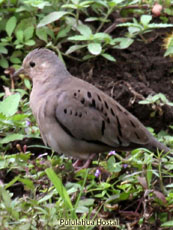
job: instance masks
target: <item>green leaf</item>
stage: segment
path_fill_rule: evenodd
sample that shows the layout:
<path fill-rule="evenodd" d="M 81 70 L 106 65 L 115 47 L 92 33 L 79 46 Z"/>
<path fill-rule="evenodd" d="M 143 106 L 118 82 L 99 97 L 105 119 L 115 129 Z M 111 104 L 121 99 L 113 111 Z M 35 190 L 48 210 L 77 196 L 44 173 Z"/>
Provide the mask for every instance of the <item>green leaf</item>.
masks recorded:
<path fill-rule="evenodd" d="M 173 47 L 169 47 L 164 54 L 164 57 L 168 56 L 173 54 Z"/>
<path fill-rule="evenodd" d="M 67 35 L 71 29 L 71 26 L 65 26 L 64 28 L 60 29 L 60 31 L 58 33 L 57 38 L 60 38 L 67 37 Z"/>
<path fill-rule="evenodd" d="M 2 58 L 0 60 L 0 66 L 5 69 L 9 67 L 9 64 L 7 60 L 8 59 Z"/>
<path fill-rule="evenodd" d="M 152 20 L 152 16 L 150 15 L 142 15 L 140 19 L 141 24 L 145 26 L 147 26 L 150 22 Z"/>
<path fill-rule="evenodd" d="M 101 43 L 91 43 L 88 45 L 88 49 L 91 54 L 95 55 L 99 55 L 101 53 L 102 49 L 101 45 L 99 44 Z"/>
<path fill-rule="evenodd" d="M 61 8 L 66 8 L 77 9 L 77 6 L 72 4 L 65 4 L 61 6 L 63 7 Z"/>
<path fill-rule="evenodd" d="M 32 180 L 25 178 L 19 178 L 18 181 L 22 182 L 28 189 L 33 190 L 34 189 L 34 185 L 32 181 Z"/>
<path fill-rule="evenodd" d="M 76 36 L 72 36 L 68 38 L 68 40 L 81 41 L 87 41 L 89 38 L 82 35 L 74 35 Z"/>
<path fill-rule="evenodd" d="M 24 37 L 25 41 L 27 41 L 33 37 L 34 29 L 34 27 L 32 26 L 29 27 L 24 30 Z"/>
<path fill-rule="evenodd" d="M 11 56 L 10 59 L 10 61 L 14 64 L 20 64 L 21 62 L 21 60 L 19 58 Z"/>
<path fill-rule="evenodd" d="M 118 162 L 119 163 L 116 163 L 115 158 L 116 157 L 113 156 L 109 157 L 109 158 L 107 162 L 107 168 L 109 172 L 112 172 L 117 173 L 121 171 L 122 165 L 122 164 Z"/>
<path fill-rule="evenodd" d="M 62 11 L 55 11 L 57 12 L 53 12 L 49 14 L 41 20 L 37 26 L 37 28 L 44 26 L 58 20 L 65 15 L 69 13 L 68 12 Z"/>
<path fill-rule="evenodd" d="M 42 40 L 46 42 L 48 41 L 47 38 L 48 37 L 47 34 L 48 36 L 47 32 L 47 28 L 45 27 L 41 27 L 43 28 L 37 28 L 36 30 L 36 34 L 40 40 Z"/>
<path fill-rule="evenodd" d="M 115 43 L 120 43 L 118 45 L 114 46 L 114 48 L 125 49 L 129 47 L 134 41 L 133 39 L 129 38 L 125 38 L 121 37 L 123 38 L 117 38 L 113 40 Z"/>
<path fill-rule="evenodd" d="M 27 17 L 25 18 L 20 20 L 19 24 L 17 24 L 17 26 L 15 30 L 15 33 L 16 35 L 16 31 L 22 30 L 23 31 L 27 28 L 31 26 L 37 25 L 36 24 L 36 17 Z"/>
<path fill-rule="evenodd" d="M 7 21 L 5 29 L 9 37 L 11 36 L 16 26 L 16 24 L 17 20 L 15 16 L 11 16 L 13 17 L 9 17 L 11 18 Z"/>
<path fill-rule="evenodd" d="M 6 117 L 14 115 L 17 112 L 19 104 L 21 98 L 20 94 L 16 93 L 17 94 L 11 95 L 6 98 L 1 102 L 0 103 L 0 113 L 4 114 Z"/>
<path fill-rule="evenodd" d="M 63 200 L 67 208 L 71 210 L 73 209 L 73 205 L 72 204 L 69 196 L 67 192 L 60 179 L 53 170 L 52 168 L 47 168 L 45 171 L 48 177 L 51 181 L 55 187 L 57 191 Z"/>
<path fill-rule="evenodd" d="M 29 79 L 25 78 L 24 81 L 24 83 L 27 88 L 27 89 L 31 89 L 31 84 Z"/>
<path fill-rule="evenodd" d="M 173 227 L 173 220 L 169 221 L 168 221 L 162 224 L 161 227 Z"/>
<path fill-rule="evenodd" d="M 105 33 L 100 32 L 95 34 L 94 35 L 94 39 L 97 39 L 102 41 L 103 40 L 107 40 L 107 39 L 111 40 L 111 36 Z"/>
<path fill-rule="evenodd" d="M 173 24 L 160 23 L 156 24 L 157 23 L 152 23 L 148 25 L 148 28 L 152 29 L 156 29 L 163 28 L 173 27 Z"/>
<path fill-rule="evenodd" d="M 24 34 L 25 33 L 21 30 L 18 30 L 16 33 L 16 37 L 19 43 L 20 41 L 20 43 L 23 42 Z"/>
<path fill-rule="evenodd" d="M 70 47 L 69 48 L 69 49 L 64 53 L 68 55 L 76 51 L 85 47 L 87 46 L 85 45 L 74 45 Z"/>
<path fill-rule="evenodd" d="M 4 138 L 3 137 L 0 141 L 0 144 L 6 144 L 13 141 L 19 140 L 23 140 L 25 137 L 25 135 L 21 134 L 8 134 L 8 136 Z"/>
<path fill-rule="evenodd" d="M 82 35 L 86 37 L 89 37 L 92 33 L 91 29 L 89 29 L 91 28 L 86 25 L 82 24 L 83 25 L 79 25 L 77 28 L 77 29 L 81 34 Z"/>
<path fill-rule="evenodd" d="M 9 53 L 8 52 L 8 49 L 1 45 L 0 46 L 0 53 L 5 54 Z"/>
<path fill-rule="evenodd" d="M 111 61 L 115 62 L 116 60 L 114 57 L 109 54 L 105 53 L 101 54 L 101 56 L 102 56 L 108 60 Z"/>
<path fill-rule="evenodd" d="M 35 41 L 33 40 L 29 40 L 25 42 L 25 45 L 30 46 L 31 46 L 35 45 Z"/>

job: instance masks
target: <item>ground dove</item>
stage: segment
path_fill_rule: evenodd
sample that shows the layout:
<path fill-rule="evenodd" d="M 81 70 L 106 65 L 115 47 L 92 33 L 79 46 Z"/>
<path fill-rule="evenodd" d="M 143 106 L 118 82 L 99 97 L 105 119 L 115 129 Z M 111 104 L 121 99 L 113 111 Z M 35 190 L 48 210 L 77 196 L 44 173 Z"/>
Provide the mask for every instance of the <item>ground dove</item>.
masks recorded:
<path fill-rule="evenodd" d="M 130 113 L 117 102 L 96 87 L 86 82 L 71 75 L 67 70 L 62 61 L 58 58 L 54 52 L 44 48 L 34 50 L 27 55 L 24 60 L 22 66 L 13 76 L 23 73 L 31 78 L 33 83 L 33 87 L 30 97 L 30 106 L 38 124 L 44 143 L 57 152 L 72 156 L 81 159 L 89 159 L 92 153 L 99 154 L 110 150 L 125 151 L 140 147 L 144 147 L 156 152 L 157 149 L 165 153 L 170 151 L 170 149 L 158 142 L 142 124 L 139 120 Z"/>

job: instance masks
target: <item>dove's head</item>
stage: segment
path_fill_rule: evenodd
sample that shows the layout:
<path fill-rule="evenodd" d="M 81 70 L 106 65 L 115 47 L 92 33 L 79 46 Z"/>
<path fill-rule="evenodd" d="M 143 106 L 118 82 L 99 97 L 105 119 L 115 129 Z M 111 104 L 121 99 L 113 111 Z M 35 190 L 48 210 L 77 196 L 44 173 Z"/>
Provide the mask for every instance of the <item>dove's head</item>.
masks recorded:
<path fill-rule="evenodd" d="M 70 76 L 70 74 L 67 70 L 64 64 L 57 56 L 54 52 L 50 50 L 45 48 L 40 48 L 42 49 L 36 49 L 32 51 L 24 58 L 22 66 L 19 70 L 14 73 L 13 77 L 17 76 L 18 75 L 23 74 L 27 76 L 32 79 L 33 82 L 38 82 L 43 83 L 50 80 L 50 78 L 55 78 L 61 80 L 66 77 Z"/>

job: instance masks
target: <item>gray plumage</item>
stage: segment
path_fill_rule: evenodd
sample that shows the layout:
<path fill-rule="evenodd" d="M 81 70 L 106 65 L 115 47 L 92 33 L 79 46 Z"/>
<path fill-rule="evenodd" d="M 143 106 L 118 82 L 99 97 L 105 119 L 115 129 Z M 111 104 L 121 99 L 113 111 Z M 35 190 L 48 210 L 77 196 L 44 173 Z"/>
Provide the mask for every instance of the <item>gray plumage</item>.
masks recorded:
<path fill-rule="evenodd" d="M 117 102 L 103 92 L 92 85 L 71 75 L 67 70 L 65 66 L 57 56 L 50 50 L 42 48 L 43 49 L 36 49 L 29 53 L 25 58 L 21 69 L 15 75 L 19 74 L 23 72 L 31 78 L 33 82 L 33 86 L 30 98 L 30 106 L 38 124 L 44 143 L 59 153 L 63 153 L 77 158 L 86 159 L 93 153 L 99 153 L 111 150 L 131 150 L 138 147 L 144 147 L 154 151 L 158 150 L 165 152 L 171 151 L 170 149 L 158 142 L 142 124 L 139 120 L 130 113 Z"/>

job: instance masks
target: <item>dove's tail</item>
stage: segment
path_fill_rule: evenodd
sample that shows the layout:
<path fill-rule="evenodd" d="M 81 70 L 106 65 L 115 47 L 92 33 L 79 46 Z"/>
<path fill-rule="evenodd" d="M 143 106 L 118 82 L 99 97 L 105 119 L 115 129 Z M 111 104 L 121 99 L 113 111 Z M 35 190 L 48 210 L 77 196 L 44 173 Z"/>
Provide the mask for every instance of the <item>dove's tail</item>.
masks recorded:
<path fill-rule="evenodd" d="M 152 151 L 156 152 L 157 150 L 163 153 L 164 154 L 168 153 L 169 154 L 173 155 L 173 150 L 172 150 L 163 144 L 159 142 L 156 138 L 153 137 L 151 140 L 150 145 L 149 143 L 148 149 L 152 150 Z"/>

